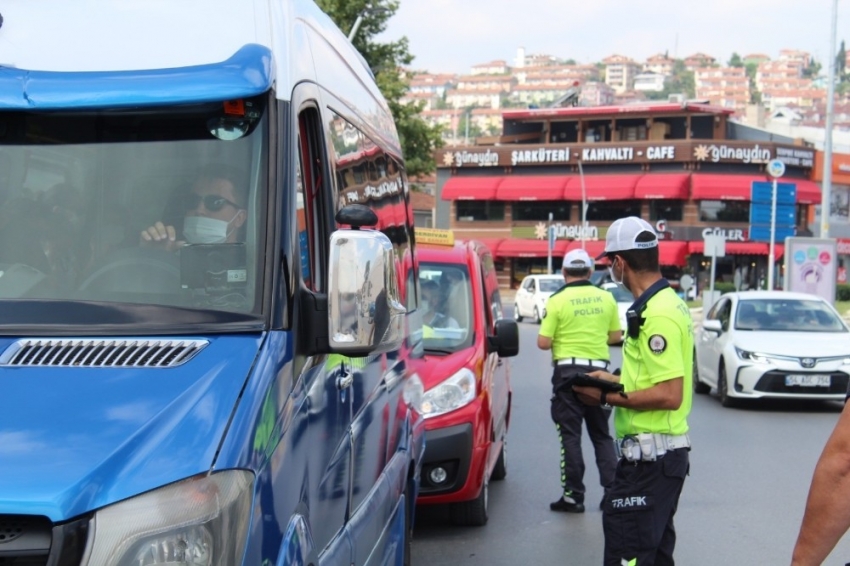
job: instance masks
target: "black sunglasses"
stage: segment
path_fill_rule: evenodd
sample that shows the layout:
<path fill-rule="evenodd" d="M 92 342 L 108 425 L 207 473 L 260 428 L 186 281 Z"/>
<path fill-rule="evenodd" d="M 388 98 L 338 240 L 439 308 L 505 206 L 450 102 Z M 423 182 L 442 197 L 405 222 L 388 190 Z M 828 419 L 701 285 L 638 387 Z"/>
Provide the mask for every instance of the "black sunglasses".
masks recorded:
<path fill-rule="evenodd" d="M 205 208 L 212 212 L 216 212 L 222 209 L 227 203 L 237 209 L 242 209 L 239 205 L 229 199 L 215 195 L 209 195 L 203 196 L 192 193 L 185 197 L 185 209 L 188 210 L 196 209 L 202 200 Z"/>

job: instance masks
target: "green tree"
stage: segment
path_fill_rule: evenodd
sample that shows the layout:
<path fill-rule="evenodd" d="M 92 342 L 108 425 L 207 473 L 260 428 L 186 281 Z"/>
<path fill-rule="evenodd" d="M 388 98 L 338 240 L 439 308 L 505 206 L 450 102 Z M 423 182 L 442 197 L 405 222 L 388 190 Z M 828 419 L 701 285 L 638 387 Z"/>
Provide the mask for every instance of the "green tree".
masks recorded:
<path fill-rule="evenodd" d="M 387 29 L 388 22 L 398 9 L 399 0 L 317 0 L 318 5 L 346 35 L 350 34 L 359 16 L 361 21 L 352 42 L 364 58 L 375 75 L 378 86 L 388 103 L 397 127 L 408 175 L 412 177 L 433 172 L 436 166 L 434 159 L 434 150 L 443 145 L 440 126 L 430 126 L 420 115 L 424 104 L 403 104 L 400 99 L 409 91 L 409 77 L 401 70 L 409 66 L 414 58 L 409 49 L 409 43 L 406 37 L 390 42 L 378 42 L 374 38 Z"/>
<path fill-rule="evenodd" d="M 741 57 L 737 52 L 733 52 L 727 64 L 730 67 L 744 67 L 744 63 Z"/>
<path fill-rule="evenodd" d="M 835 66 L 835 74 L 839 79 L 843 79 L 845 75 L 846 67 L 846 57 L 845 42 L 843 39 L 841 42 L 839 51 L 836 57 Z"/>
<path fill-rule="evenodd" d="M 648 99 L 653 100 L 667 100 L 671 94 L 683 94 L 688 98 L 695 98 L 695 79 L 693 71 L 686 70 L 683 60 L 678 59 L 673 62 L 671 74 L 666 80 L 662 91 L 645 93 Z"/>
<path fill-rule="evenodd" d="M 802 73 L 804 78 L 813 78 L 817 77 L 820 72 L 822 67 L 821 63 L 813 59 L 812 59 L 808 66 L 803 69 Z"/>
<path fill-rule="evenodd" d="M 762 94 L 757 88 L 756 81 L 756 77 L 758 69 L 758 63 L 752 61 L 745 64 L 745 69 L 747 78 L 748 76 L 751 95 L 750 100 L 750 104 L 759 104 L 762 100 Z"/>

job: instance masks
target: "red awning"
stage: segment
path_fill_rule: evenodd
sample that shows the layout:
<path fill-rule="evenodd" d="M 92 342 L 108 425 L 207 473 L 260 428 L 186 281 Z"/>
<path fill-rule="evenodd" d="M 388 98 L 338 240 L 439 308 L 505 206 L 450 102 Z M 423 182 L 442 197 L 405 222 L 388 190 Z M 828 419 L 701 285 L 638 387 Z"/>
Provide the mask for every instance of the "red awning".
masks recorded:
<path fill-rule="evenodd" d="M 692 174 L 692 200 L 727 200 L 750 201 L 752 182 L 757 181 L 763 182 L 768 179 L 763 176 L 711 174 L 710 174 Z"/>
<path fill-rule="evenodd" d="M 518 239 L 506 239 L 500 243 L 497 251 L 497 255 L 503 257 L 548 257 L 548 242 L 544 240 Z M 566 253 L 567 241 L 563 240 L 556 241 L 552 252 L 553 258 L 562 256 Z"/>
<path fill-rule="evenodd" d="M 726 241 L 725 250 L 726 254 L 739 255 L 769 255 L 769 244 L 760 242 L 730 242 Z M 688 244 L 688 254 L 703 254 L 704 250 L 704 241 L 690 241 Z"/>
<path fill-rule="evenodd" d="M 446 182 L 441 191 L 441 198 L 444 200 L 494 200 L 497 188 L 505 177 L 452 177 Z"/>
<path fill-rule="evenodd" d="M 688 200 L 688 195 L 690 174 L 647 174 L 642 176 L 637 182 L 635 189 L 635 198 L 640 199 L 671 199 Z"/>
<path fill-rule="evenodd" d="M 796 185 L 796 202 L 802 204 L 821 204 L 822 200 L 821 186 L 814 182 L 807 180 L 796 179 L 792 180 L 790 179 L 784 182 L 794 182 Z M 781 178 L 779 182 L 783 182 Z"/>
<path fill-rule="evenodd" d="M 502 238 L 471 238 L 470 239 L 483 243 L 492 253 L 494 257 L 498 256 L 497 250 L 499 246 L 504 239 Z"/>
<path fill-rule="evenodd" d="M 605 242 L 604 240 L 586 240 L 584 243 L 585 249 L 591 258 L 595 258 L 604 252 Z M 574 240 L 569 242 L 565 252 L 574 250 L 575 249 L 581 249 L 582 245 L 580 240 Z"/>
<path fill-rule="evenodd" d="M 513 175 L 504 178 L 496 192 L 496 199 L 506 201 L 521 201 L 532 200 L 551 201 L 563 199 L 565 186 L 571 177 L 563 176 L 523 176 Z"/>
<path fill-rule="evenodd" d="M 688 242 L 682 241 L 663 240 L 659 242 L 659 264 L 663 266 L 677 266 L 681 267 L 686 265 L 686 257 L 688 254 Z"/>
<path fill-rule="evenodd" d="M 630 200 L 635 198 L 635 186 L 641 175 L 632 174 L 620 175 L 584 175 L 584 181 L 587 201 L 610 200 Z M 582 201 L 581 176 L 572 176 L 566 186 L 564 193 L 564 200 Z"/>

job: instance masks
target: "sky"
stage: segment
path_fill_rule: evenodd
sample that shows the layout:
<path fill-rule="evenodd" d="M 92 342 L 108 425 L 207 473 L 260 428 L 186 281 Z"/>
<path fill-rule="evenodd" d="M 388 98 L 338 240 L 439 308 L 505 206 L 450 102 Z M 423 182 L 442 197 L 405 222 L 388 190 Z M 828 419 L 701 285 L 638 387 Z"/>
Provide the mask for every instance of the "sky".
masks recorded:
<path fill-rule="evenodd" d="M 776 59 L 780 49 L 789 48 L 809 51 L 821 62 L 829 51 L 833 0 L 618 0 L 399 0 L 400 7 L 378 40 L 394 40 L 406 35 L 414 57 L 413 68 L 426 71 L 466 74 L 473 65 L 502 59 L 512 65 L 519 47 L 524 47 L 527 54 L 546 54 L 583 63 L 593 63 L 615 53 L 628 56 L 640 62 L 653 54 L 666 52 L 681 59 L 696 52 L 705 52 L 725 64 L 734 51 L 740 54 L 763 53 Z M 836 52 L 842 38 L 850 40 L 850 0 L 838 0 Z"/>

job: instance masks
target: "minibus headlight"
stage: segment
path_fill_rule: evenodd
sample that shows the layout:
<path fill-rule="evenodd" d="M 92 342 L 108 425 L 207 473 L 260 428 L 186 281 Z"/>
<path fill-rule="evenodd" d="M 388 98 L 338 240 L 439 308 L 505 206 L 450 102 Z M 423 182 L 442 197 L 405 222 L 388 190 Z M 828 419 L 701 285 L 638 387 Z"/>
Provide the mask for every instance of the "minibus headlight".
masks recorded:
<path fill-rule="evenodd" d="M 241 470 L 232 470 L 219 473 L 194 477 L 112 505 L 96 512 L 93 522 L 93 535 L 88 559 L 84 564 L 88 566 L 107 564 L 118 566 L 223 566 L 241 563 L 248 531 L 253 488 L 253 473 Z"/>
<path fill-rule="evenodd" d="M 471 403 L 476 397 L 476 381 L 474 373 L 467 368 L 463 368 L 453 375 L 431 389 L 425 392 L 422 399 L 420 412 L 424 418 L 431 418 L 458 409 Z"/>

